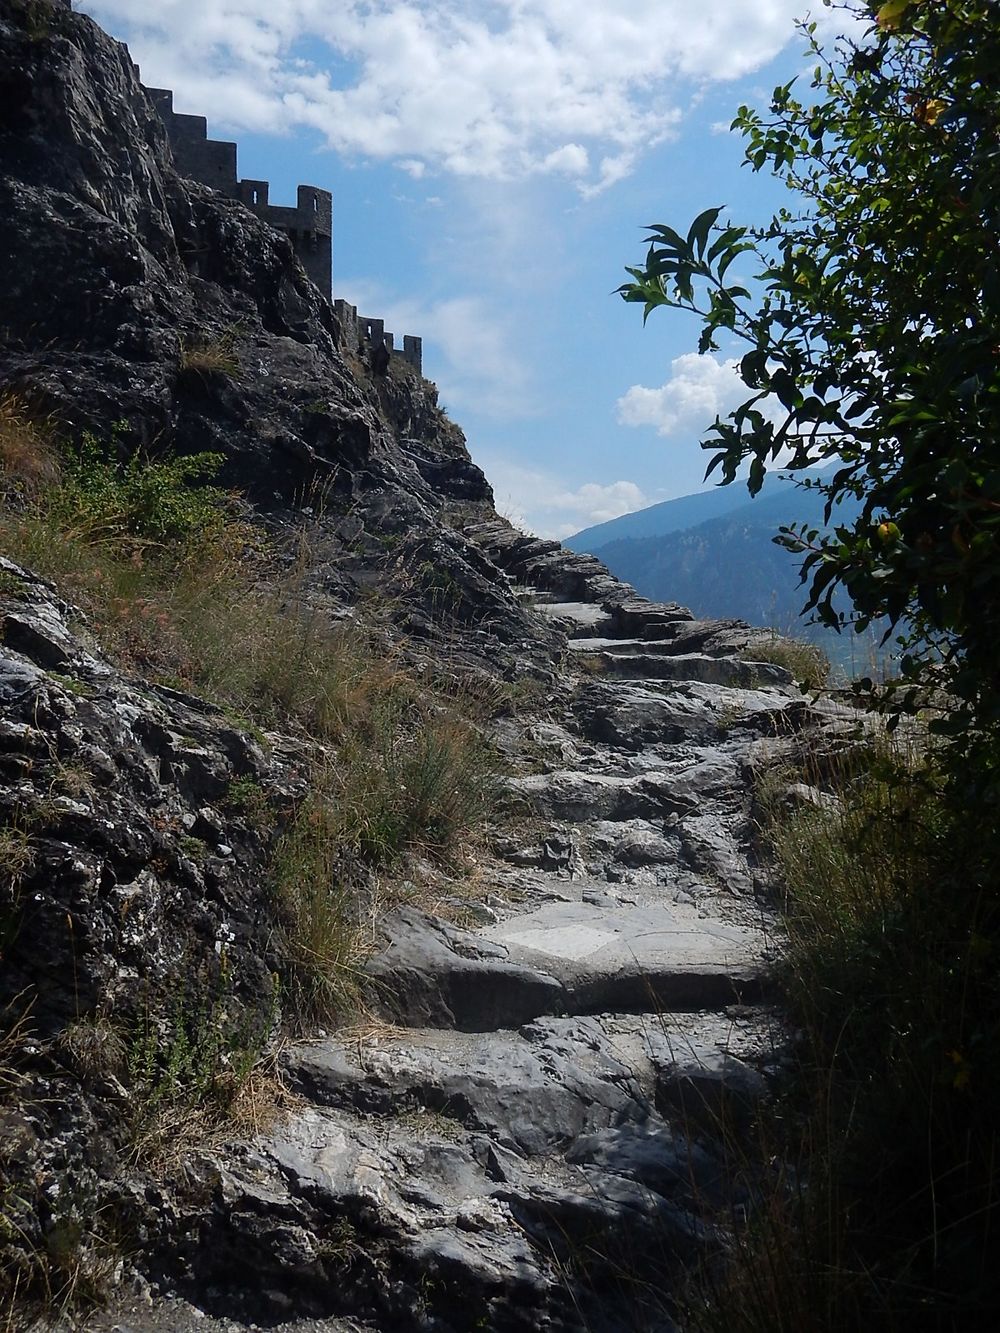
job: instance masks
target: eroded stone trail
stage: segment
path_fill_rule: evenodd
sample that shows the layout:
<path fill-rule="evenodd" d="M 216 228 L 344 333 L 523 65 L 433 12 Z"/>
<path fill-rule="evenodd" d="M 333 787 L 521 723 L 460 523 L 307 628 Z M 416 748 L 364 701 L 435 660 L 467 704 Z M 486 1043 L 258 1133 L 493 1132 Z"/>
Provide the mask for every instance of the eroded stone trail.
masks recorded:
<path fill-rule="evenodd" d="M 366 969 L 367 1026 L 286 1047 L 279 1060 L 294 1100 L 268 1130 L 204 1129 L 205 1067 L 241 1087 L 224 1055 L 252 1059 L 287 1014 L 278 981 L 290 964 L 284 908 L 272 882 L 275 842 L 312 794 L 312 758 L 339 771 L 337 749 L 281 707 L 243 714 L 243 687 L 228 681 L 217 702 L 189 693 L 150 634 L 167 590 L 141 597 L 142 631 L 116 667 L 80 612 L 30 565 L 43 543 L 12 535 L 0 560 L 0 986 L 10 1069 L 0 1068 L 0 1300 L 69 1304 L 80 1276 L 115 1296 L 134 1280 L 139 1295 L 87 1326 L 126 1333 L 281 1327 L 300 1330 L 669 1330 L 681 1276 L 718 1246 L 745 1187 L 727 1177 L 715 1126 L 739 1127 L 766 1091 L 776 1040 L 765 965 L 775 930 L 754 849 L 752 771 L 799 730 L 830 720 L 802 697 L 781 668 L 753 659 L 760 631 L 641 600 L 596 560 L 521 533 L 495 515 L 491 488 L 411 355 L 375 369 L 374 340 L 359 349 L 357 311 L 316 288 L 256 192 L 250 206 L 187 175 L 127 50 L 71 6 L 0 2 L 0 248 L 8 260 L 0 300 L 0 378 L 15 424 L 42 404 L 45 426 L 108 445 L 108 462 L 209 453 L 275 556 L 260 594 L 325 625 L 346 625 L 374 591 L 407 643 L 377 635 L 424 670 L 494 689 L 520 679 L 537 687 L 495 737 L 512 761 L 518 819 L 438 916 L 412 904 L 381 921 Z M 18 481 L 19 442 L 6 506 L 15 516 L 47 474 L 44 465 Z M 162 1155 L 142 1151 L 149 1121 L 164 1120 Z M 117 596 L 102 573 L 84 601 Z"/>
<path fill-rule="evenodd" d="M 755 631 L 735 623 L 697 622 L 681 608 L 644 603 L 597 566 L 591 590 L 565 551 L 517 587 L 541 642 L 564 635 L 541 709 L 500 719 L 496 739 L 512 759 L 515 818 L 494 834 L 474 885 L 453 884 L 439 915 L 411 904 L 379 921 L 377 945 L 364 963 L 368 1016 L 364 1025 L 285 1048 L 279 1065 L 293 1101 L 264 1133 L 185 1146 L 165 1178 L 122 1170 L 113 1184 L 156 1298 L 98 1318 L 94 1330 L 290 1329 L 434 1329 L 671 1330 L 683 1276 L 724 1245 L 728 1219 L 748 1202 L 747 1182 L 732 1178 L 718 1138 L 745 1128 L 781 1056 L 781 1021 L 769 1004 L 767 960 L 779 937 L 755 850 L 754 769 L 800 743 L 803 730 L 854 725 L 828 706 L 808 703 L 780 667 L 752 661 Z M 249 947 L 260 886 L 256 834 L 221 798 L 234 770 L 296 794 L 293 751 L 263 752 L 214 709 L 178 692 L 124 680 L 73 636 L 70 611 L 44 584 L 6 564 L 19 592 L 5 612 L 8 765 L 20 764 L 22 801 L 31 782 L 61 821 L 44 851 L 51 912 L 39 898 L 24 941 L 51 936 L 61 894 L 92 893 L 91 928 L 121 931 L 125 949 L 152 940 L 183 969 L 183 922 L 231 942 L 231 965 L 252 989 L 267 980 Z M 76 755 L 122 754 L 130 766 L 81 800 L 53 796 L 45 765 L 18 754 L 29 744 L 71 763 Z M 119 887 L 102 916 L 96 851 L 82 859 L 80 829 L 97 848 L 113 836 Z M 158 838 L 157 881 L 127 882 L 141 837 Z M 129 980 L 109 943 L 88 964 L 108 993 Z M 69 1105 L 50 1137 L 54 1171 L 77 1112 Z M 53 1030 L 76 992 L 46 991 Z M 197 865 L 184 850 L 189 828 L 213 841 Z M 151 790 L 162 816 L 140 836 Z M 670 664 L 651 676 L 648 661 Z"/>
<path fill-rule="evenodd" d="M 535 770 L 513 778 L 529 833 L 496 840 L 490 892 L 466 902 L 463 926 L 408 906 L 382 922 L 382 943 L 366 966 L 373 1021 L 367 1029 L 294 1045 L 283 1057 L 284 1075 L 302 1102 L 268 1138 L 232 1147 L 203 1168 L 214 1200 L 187 1219 L 196 1228 L 187 1258 L 198 1285 L 235 1310 L 252 1274 L 255 1309 L 319 1317 L 358 1312 L 380 1328 L 671 1329 L 671 1293 L 685 1268 L 711 1254 L 727 1212 L 744 1202 L 716 1144 L 720 1119 L 737 1129 L 766 1091 L 768 1071 L 778 1057 L 765 968 L 774 930 L 753 851 L 752 770 L 778 737 L 810 723 L 810 709 L 781 667 L 751 661 L 753 632 L 741 625 L 696 621 L 681 608 L 644 603 L 599 570 L 592 601 L 578 579 L 576 600 L 559 599 L 576 558 L 561 550 L 540 590 L 537 570 L 524 599 L 569 638 L 558 692 L 564 713 L 526 728 L 511 720 L 505 743 Z"/>

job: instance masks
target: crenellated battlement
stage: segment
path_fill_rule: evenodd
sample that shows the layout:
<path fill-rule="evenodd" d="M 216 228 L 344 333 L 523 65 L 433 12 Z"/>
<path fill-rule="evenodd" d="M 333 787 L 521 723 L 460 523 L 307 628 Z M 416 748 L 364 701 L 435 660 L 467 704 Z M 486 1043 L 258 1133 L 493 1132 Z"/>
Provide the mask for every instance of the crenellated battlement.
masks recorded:
<path fill-rule="evenodd" d="M 315 186 L 300 185 L 297 190 L 297 201 L 294 206 L 272 205 L 269 200 L 269 182 L 256 180 L 241 180 L 238 175 L 236 142 L 209 139 L 206 117 L 175 112 L 172 90 L 147 87 L 147 92 L 165 126 L 177 167 L 183 174 L 241 202 L 263 220 L 288 236 L 306 273 L 325 295 L 330 294 L 332 283 L 332 194 Z"/>
<path fill-rule="evenodd" d="M 389 355 L 398 357 L 413 367 L 418 374 L 422 374 L 422 340 L 419 336 L 404 335 L 402 348 L 395 347 L 393 333 L 385 331 L 383 320 L 358 315 L 357 307 L 339 298 L 334 303 L 334 310 L 343 329 L 350 335 L 353 330 L 357 339 L 359 352 L 369 357 L 374 357 L 379 348 L 384 348 Z"/>
<path fill-rule="evenodd" d="M 269 201 L 270 185 L 268 181 L 238 178 L 236 142 L 209 139 L 206 117 L 175 112 L 172 89 L 145 88 L 165 127 L 177 168 L 184 175 L 242 203 L 264 221 L 288 236 L 307 275 L 326 296 L 332 293 L 332 193 L 314 186 L 298 185 L 295 206 L 275 205 Z M 385 332 L 383 321 L 358 317 L 357 308 L 340 299 L 334 303 L 341 325 L 349 335 L 356 329 L 359 341 L 367 344 L 373 355 L 380 348 L 403 359 L 422 374 L 422 339 L 405 334 L 402 348 L 395 348 L 393 334 Z M 53 0 L 69 7 L 70 0 Z"/>

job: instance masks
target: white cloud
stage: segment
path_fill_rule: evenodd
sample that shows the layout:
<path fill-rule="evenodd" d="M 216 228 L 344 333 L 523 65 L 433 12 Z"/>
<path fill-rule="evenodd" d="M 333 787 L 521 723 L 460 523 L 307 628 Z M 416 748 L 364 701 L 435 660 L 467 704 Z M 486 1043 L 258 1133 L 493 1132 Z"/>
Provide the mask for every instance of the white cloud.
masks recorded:
<path fill-rule="evenodd" d="M 658 389 L 634 384 L 617 402 L 617 414 L 620 424 L 633 427 L 652 426 L 660 435 L 667 436 L 682 432 L 703 433 L 718 416 L 724 416 L 746 398 L 747 390 L 739 377 L 737 360 L 719 360 L 710 355 L 686 353 L 671 361 L 669 377 Z"/>
<path fill-rule="evenodd" d="M 559 172 L 569 176 L 580 176 L 586 174 L 590 167 L 589 155 L 586 148 L 579 144 L 574 143 L 564 145 L 548 154 L 539 165 L 543 172 Z"/>
<path fill-rule="evenodd" d="M 651 503 L 637 484 L 626 479 L 605 484 L 590 482 L 569 490 L 562 480 L 544 471 L 525 467 L 502 455 L 488 455 L 475 457 L 494 489 L 497 510 L 519 525 L 541 536 L 563 539 L 583 529 L 644 507 Z"/>
<path fill-rule="evenodd" d="M 331 148 L 350 156 L 393 161 L 414 176 L 423 168 L 466 176 L 507 180 L 539 173 L 554 173 L 572 178 L 586 197 L 629 175 L 644 151 L 676 132 L 680 103 L 702 81 L 733 79 L 760 67 L 791 39 L 800 0 L 612 0 L 585 7 L 571 0 L 198 0 L 83 0 L 82 7 L 128 41 L 148 83 L 175 88 L 178 108 L 207 115 L 214 126 L 287 132 L 304 126 L 317 129 Z"/>
<path fill-rule="evenodd" d="M 540 390 L 521 350 L 517 329 L 509 314 L 498 312 L 486 299 L 476 296 L 461 296 L 426 303 L 393 295 L 374 281 L 347 277 L 337 283 L 348 300 L 358 306 L 360 314 L 381 317 L 401 347 L 404 334 L 416 333 L 424 340 L 424 372 L 438 384 L 442 402 L 451 410 L 510 420 L 534 416 L 541 407 Z"/>

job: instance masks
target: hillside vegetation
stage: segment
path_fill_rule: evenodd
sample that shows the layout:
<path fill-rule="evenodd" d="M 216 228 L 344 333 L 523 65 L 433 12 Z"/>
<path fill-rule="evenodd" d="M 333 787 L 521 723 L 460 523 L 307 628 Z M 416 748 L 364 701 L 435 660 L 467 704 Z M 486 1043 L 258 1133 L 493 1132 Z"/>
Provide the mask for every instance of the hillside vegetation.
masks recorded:
<path fill-rule="evenodd" d="M 996 274 L 999 100 L 992 70 L 1000 57 L 998 8 L 980 0 L 846 4 L 865 36 L 822 49 L 810 24 L 811 97 L 792 82 L 776 89 L 767 111 L 741 107 L 733 126 L 745 137 L 745 165 L 774 172 L 795 199 L 758 230 L 723 221 L 721 207 L 702 211 L 685 233 L 663 223 L 650 228 L 648 255 L 620 292 L 646 312 L 676 307 L 699 317 L 703 354 L 740 339 L 746 401 L 709 431 L 710 467 L 731 484 L 744 465 L 755 493 L 779 460 L 796 472 L 825 463 L 836 470 L 821 487 L 835 518 L 825 529 L 803 512 L 778 537 L 800 560 L 808 608 L 831 629 L 887 623 L 907 641 L 895 681 L 859 681 L 857 697 L 881 716 L 887 739 L 841 752 L 801 756 L 800 771 L 818 794 L 796 811 L 765 809 L 764 827 L 784 877 L 790 944 L 785 993 L 804 1034 L 802 1060 L 776 1124 L 782 1168 L 728 1275 L 695 1309 L 704 1326 L 748 1331 L 817 1329 L 966 1330 L 994 1327 L 999 1317 L 1000 1092 L 991 1055 L 1000 1035 L 997 795 L 1000 751 L 998 454 L 1000 308 Z M 746 286 L 729 276 L 730 268 L 755 274 Z"/>

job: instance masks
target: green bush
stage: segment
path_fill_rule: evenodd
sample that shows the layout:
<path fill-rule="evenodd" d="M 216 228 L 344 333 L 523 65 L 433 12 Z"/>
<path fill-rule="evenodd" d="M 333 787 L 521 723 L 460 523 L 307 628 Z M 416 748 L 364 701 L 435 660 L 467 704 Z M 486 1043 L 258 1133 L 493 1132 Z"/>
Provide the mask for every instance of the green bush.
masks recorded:
<path fill-rule="evenodd" d="M 760 1121 L 760 1152 L 753 1163 L 738 1157 L 733 1169 L 753 1181 L 758 1198 L 747 1228 L 738 1234 L 729 1270 L 698 1293 L 692 1304 L 694 1328 L 730 1333 L 796 1333 L 805 1328 L 851 1333 L 877 1328 L 905 1333 L 948 1333 L 990 1327 L 1000 1305 L 1000 1230 L 995 1215 L 1000 1189 L 1000 1070 L 993 1055 L 1000 1040 L 1000 907 L 996 899 L 997 860 L 991 838 L 950 806 L 948 785 L 933 752 L 884 737 L 797 774 L 826 795 L 819 804 L 793 807 L 774 799 L 767 833 L 782 877 L 787 943 L 779 972 L 792 1026 L 800 1035 L 776 1110 Z M 767 786 L 777 798 L 786 784 L 780 777 Z"/>
<path fill-rule="evenodd" d="M 47 505 L 54 518 L 78 537 L 90 543 L 102 542 L 121 547 L 130 542 L 176 545 L 219 535 L 226 523 L 229 498 L 225 490 L 201 483 L 217 474 L 223 460 L 220 454 L 202 453 L 184 457 L 149 458 L 134 452 L 123 463 L 118 460 L 118 441 L 116 432 L 107 446 L 91 433 L 85 433 L 78 448 L 63 459 L 62 483 L 48 498 Z"/>
<path fill-rule="evenodd" d="M 769 169 L 792 193 L 764 227 L 729 226 L 722 208 L 706 209 L 683 234 L 662 223 L 649 228 L 647 256 L 620 293 L 649 313 L 664 306 L 699 316 L 701 354 L 735 341 L 744 345 L 739 367 L 746 401 L 711 425 L 703 444 L 727 483 L 747 464 L 750 493 L 758 492 L 768 468 L 830 468 L 827 480 L 803 479 L 827 497 L 826 528 L 795 524 L 777 539 L 800 556 L 808 607 L 822 624 L 866 628 L 884 617 L 906 642 L 898 681 L 875 693 L 896 713 L 916 710 L 946 687 L 952 700 L 935 725 L 954 739 L 952 774 L 962 800 L 997 800 L 1000 765 L 1000 477 L 995 462 L 1000 427 L 1000 309 L 996 257 L 996 200 L 1000 191 L 1000 84 L 1000 10 L 989 0 L 844 0 L 847 36 L 822 51 L 813 24 L 804 25 L 813 72 L 807 94 L 796 79 L 775 89 L 766 111 L 741 106 L 732 127 L 744 137 L 744 164 L 754 171 Z M 845 618 L 834 599 L 841 588 L 853 608 Z M 861 501 L 848 519 L 840 500 Z"/>

